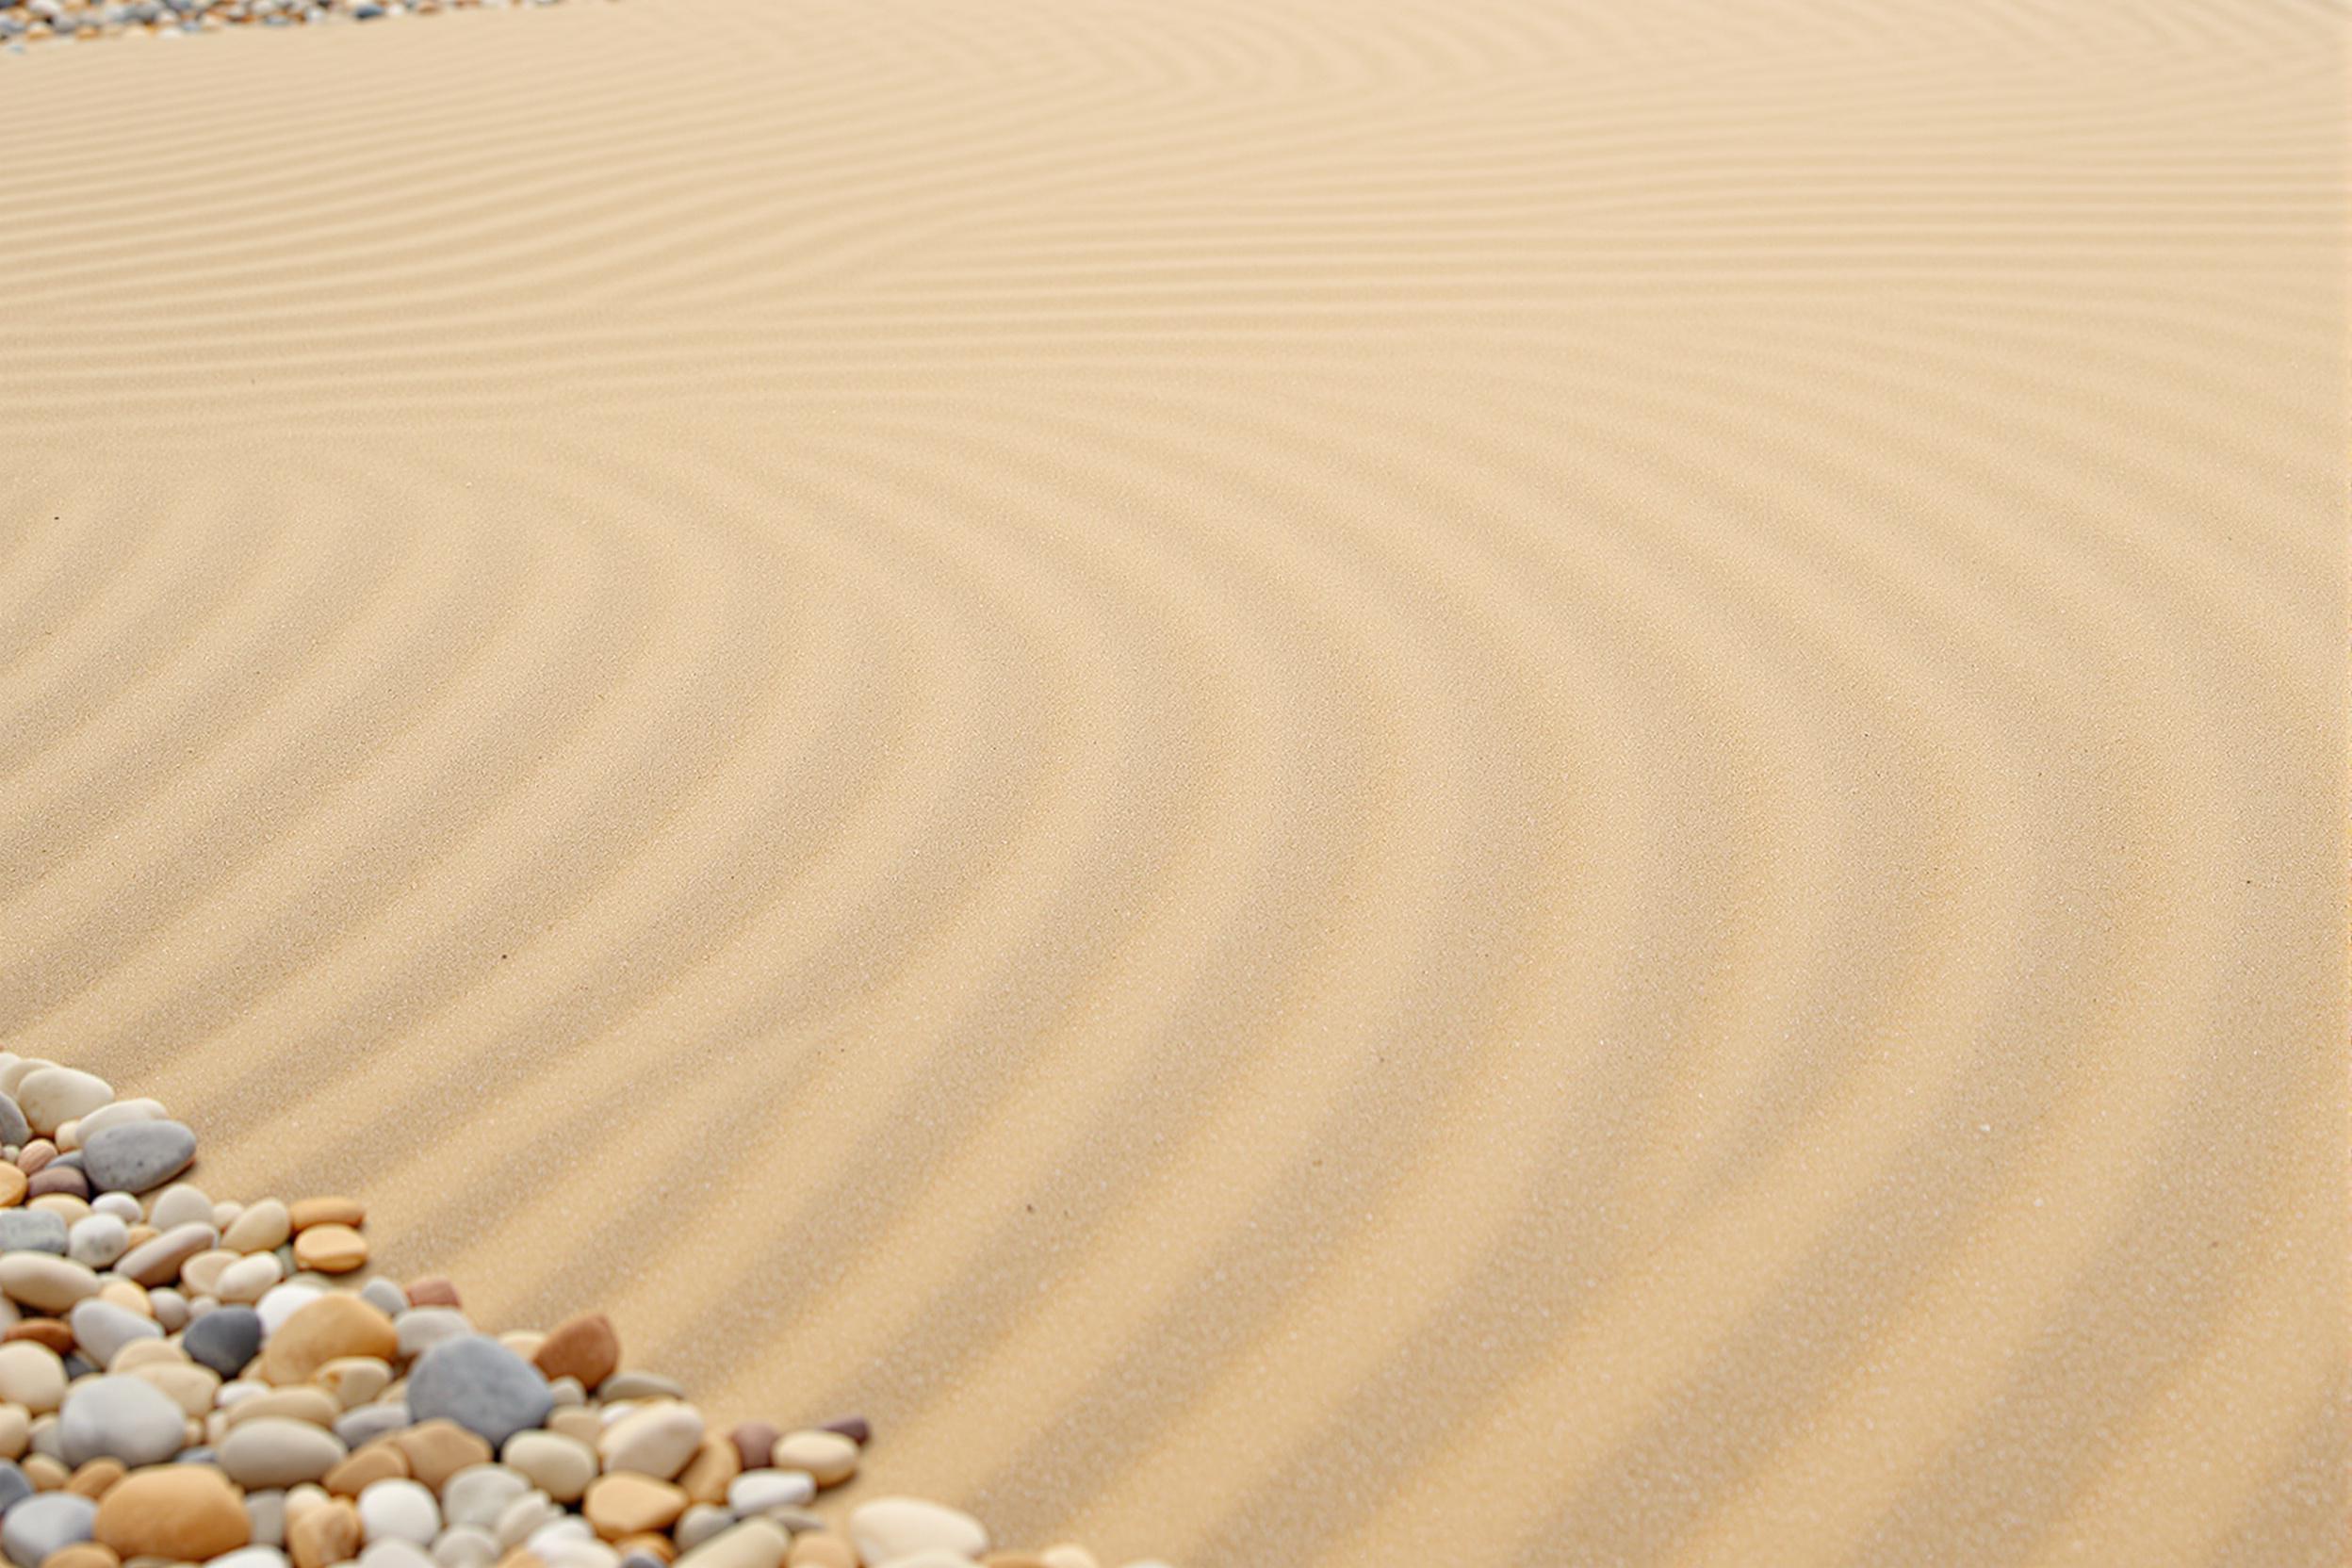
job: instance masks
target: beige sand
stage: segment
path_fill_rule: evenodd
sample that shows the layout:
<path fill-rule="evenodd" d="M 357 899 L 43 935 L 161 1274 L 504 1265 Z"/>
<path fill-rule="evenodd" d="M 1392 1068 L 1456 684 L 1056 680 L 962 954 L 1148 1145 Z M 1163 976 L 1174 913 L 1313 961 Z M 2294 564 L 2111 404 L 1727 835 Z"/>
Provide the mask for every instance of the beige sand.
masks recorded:
<path fill-rule="evenodd" d="M 1191 1565 L 2333 1563 L 2344 1509 L 2345 1014 L 2341 14 L 2309 4 L 1319 4 L 637 0 L 279 34 L 113 41 L 0 61 L 6 532 L 0 568 L 0 1044 L 83 1060 L 198 1121 L 222 1191 L 352 1189 L 405 1266 L 448 1266 L 499 1326 L 609 1301 L 633 1347 L 735 1413 L 874 1415 L 879 1484 L 966 1501 L 1027 1543 L 1068 1533 Z"/>

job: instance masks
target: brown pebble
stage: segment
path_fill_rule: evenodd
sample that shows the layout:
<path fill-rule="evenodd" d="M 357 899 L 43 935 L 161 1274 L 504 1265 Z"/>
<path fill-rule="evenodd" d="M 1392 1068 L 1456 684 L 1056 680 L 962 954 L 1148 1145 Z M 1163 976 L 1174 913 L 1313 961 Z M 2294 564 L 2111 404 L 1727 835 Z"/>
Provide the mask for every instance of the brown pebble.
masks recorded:
<path fill-rule="evenodd" d="M 708 1434 L 703 1438 L 694 1454 L 676 1478 L 676 1483 L 693 1502 L 716 1505 L 725 1501 L 728 1485 L 743 1470 L 739 1454 L 730 1440 L 714 1434 Z"/>
<path fill-rule="evenodd" d="M 240 1493 L 214 1468 L 192 1464 L 151 1467 L 124 1478 L 107 1492 L 93 1520 L 93 1532 L 99 1544 L 126 1558 L 160 1559 L 171 1561 L 202 1561 L 245 1545 L 251 1537 L 249 1521 Z"/>
<path fill-rule="evenodd" d="M 390 1318 L 354 1295 L 333 1293 L 308 1302 L 287 1317 L 269 1338 L 259 1361 L 262 1380 L 280 1387 L 305 1382 L 330 1361 L 358 1355 L 390 1362 L 398 1354 L 398 1336 Z"/>
<path fill-rule="evenodd" d="M 70 1471 L 62 1462 L 47 1454 L 35 1453 L 20 1461 L 21 1471 L 37 1491 L 47 1492 L 62 1491 L 70 1478 Z"/>
<path fill-rule="evenodd" d="M 64 1488 L 67 1492 L 95 1500 L 102 1498 L 127 1472 L 127 1467 L 120 1461 L 111 1457 L 101 1457 L 87 1462 L 73 1473 Z"/>
<path fill-rule="evenodd" d="M 406 1289 L 408 1298 L 413 1306 L 438 1306 L 457 1308 L 463 1305 L 454 1283 L 443 1276 L 427 1276 L 411 1282 Z"/>
<path fill-rule="evenodd" d="M 531 1359 L 537 1369 L 549 1380 L 565 1376 L 576 1378 L 586 1390 L 594 1390 L 618 1368 L 621 1348 L 611 1320 L 601 1313 L 586 1313 L 568 1318 L 548 1333 Z"/>
<path fill-rule="evenodd" d="M 404 1453 L 388 1439 L 380 1439 L 364 1446 L 329 1470 L 320 1482 L 329 1493 L 338 1496 L 354 1497 L 368 1485 L 377 1480 L 409 1478 L 410 1468 Z"/>
<path fill-rule="evenodd" d="M 766 1422 L 749 1421 L 738 1425 L 729 1434 L 729 1441 L 736 1446 L 742 1469 L 751 1470 L 768 1467 L 774 1445 L 782 1433 L 776 1427 Z"/>
<path fill-rule="evenodd" d="M 338 1499 L 313 1507 L 286 1526 L 286 1547 L 297 1568 L 321 1568 L 355 1558 L 360 1545 L 361 1528 L 355 1506 L 348 1500 Z"/>
<path fill-rule="evenodd" d="M 0 1163 L 0 1207 L 15 1206 L 23 1201 L 28 1190 L 28 1179 L 24 1172 L 14 1165 Z"/>
<path fill-rule="evenodd" d="M 862 1416 L 853 1415 L 822 1424 L 818 1429 L 835 1432 L 846 1437 L 862 1447 L 871 1441 L 872 1431 L 870 1423 Z"/>
<path fill-rule="evenodd" d="M 329 1274 L 349 1273 L 364 1266 L 369 1257 L 367 1242 L 357 1230 L 342 1223 L 318 1223 L 298 1231 L 292 1245 L 297 1266 Z"/>
<path fill-rule="evenodd" d="M 33 1199 L 52 1194 L 61 1194 L 86 1200 L 90 1195 L 87 1180 L 81 1170 L 74 1167 L 50 1165 L 44 1168 L 28 1180 L 28 1192 Z"/>
<path fill-rule="evenodd" d="M 289 1223 L 296 1233 L 318 1225 L 330 1224 L 355 1227 L 364 1223 L 365 1210 L 356 1200 L 340 1197 L 318 1197 L 297 1200 L 288 1206 Z"/>
<path fill-rule="evenodd" d="M 792 1541 L 788 1557 L 789 1568 L 858 1568 L 858 1556 L 845 1538 L 831 1531 L 822 1529 L 796 1536 Z"/>
<path fill-rule="evenodd" d="M 114 1551 L 94 1542 L 81 1542 L 60 1549 L 42 1560 L 40 1568 L 119 1568 L 121 1560 Z"/>
<path fill-rule="evenodd" d="M 397 1446 L 408 1462 L 412 1476 L 438 1494 L 451 1474 L 470 1464 L 488 1462 L 494 1456 L 489 1445 L 480 1437 L 446 1418 L 436 1418 L 390 1435 L 387 1440 Z"/>
<path fill-rule="evenodd" d="M 61 1356 L 73 1350 L 76 1343 L 69 1326 L 60 1320 L 44 1318 L 28 1318 L 10 1325 L 4 1335 L 7 1341 L 25 1340 L 41 1345 Z"/>
<path fill-rule="evenodd" d="M 681 1515 L 689 1500 L 686 1491 L 645 1475 L 621 1472 L 601 1476 L 587 1487 L 580 1511 L 598 1535 L 609 1541 L 667 1527 Z"/>

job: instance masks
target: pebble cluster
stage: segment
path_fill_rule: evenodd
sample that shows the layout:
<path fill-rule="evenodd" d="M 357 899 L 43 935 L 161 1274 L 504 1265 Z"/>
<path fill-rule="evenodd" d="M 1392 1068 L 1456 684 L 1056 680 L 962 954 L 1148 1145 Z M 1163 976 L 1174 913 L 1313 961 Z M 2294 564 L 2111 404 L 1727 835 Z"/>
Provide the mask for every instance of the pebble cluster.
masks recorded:
<path fill-rule="evenodd" d="M 407 15 L 432 15 L 446 10 L 508 8 L 520 4 L 549 5 L 558 0 L 0 0 L 0 44 L 21 51 L 23 44 L 130 35 L 169 36 L 216 31 L 234 26 L 284 26 L 344 21 L 374 21 Z"/>
<path fill-rule="evenodd" d="M 345 1197 L 218 1202 L 182 1178 L 196 1158 L 196 1135 L 152 1099 L 121 1100 L 92 1073 L 0 1050 L 0 1547 L 14 1568 L 155 1568 L 185 1562 L 237 1568 L 1102 1568 L 1083 1546 L 997 1550 L 981 1522 L 956 1508 L 896 1495 L 817 1512 L 819 1494 L 853 1478 L 871 1432 L 859 1417 L 787 1429 L 756 1419 L 718 1432 L 673 1380 L 623 1366 L 614 1326 L 599 1313 L 574 1316 L 547 1331 L 478 1332 L 449 1280 L 370 1277 L 362 1205 Z"/>

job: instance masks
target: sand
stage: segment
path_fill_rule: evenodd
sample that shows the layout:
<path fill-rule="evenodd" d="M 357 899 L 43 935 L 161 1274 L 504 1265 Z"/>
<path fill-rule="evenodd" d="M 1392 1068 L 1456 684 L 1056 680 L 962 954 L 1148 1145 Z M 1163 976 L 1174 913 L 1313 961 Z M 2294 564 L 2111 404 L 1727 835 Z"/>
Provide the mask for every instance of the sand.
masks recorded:
<path fill-rule="evenodd" d="M 222 1193 L 352 1191 L 394 1264 L 449 1270 L 497 1327 L 608 1306 L 638 1364 L 679 1369 L 720 1414 L 874 1417 L 873 1487 L 968 1503 L 1017 1542 L 1068 1535 L 1198 1568 L 1459 1564 L 2334 1563 L 2346 1506 L 2344 13 L 2320 5 L 1612 5 L 600 0 L 539 10 L 55 48 L 0 60 L 0 377 L 11 433 L 0 470 L 0 1045 L 85 1064 L 185 1115 Z"/>

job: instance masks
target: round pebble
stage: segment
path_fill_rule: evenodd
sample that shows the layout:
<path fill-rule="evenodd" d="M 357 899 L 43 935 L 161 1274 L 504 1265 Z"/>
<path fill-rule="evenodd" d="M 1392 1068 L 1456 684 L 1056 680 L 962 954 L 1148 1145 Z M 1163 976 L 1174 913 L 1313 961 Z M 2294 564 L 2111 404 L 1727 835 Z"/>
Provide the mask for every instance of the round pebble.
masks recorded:
<path fill-rule="evenodd" d="M 188 1324 L 182 1337 L 182 1348 L 193 1360 L 225 1379 L 237 1377 L 260 1351 L 264 1338 L 261 1315 L 252 1307 L 236 1305 L 220 1307 Z"/>
<path fill-rule="evenodd" d="M 809 1474 L 802 1471 L 771 1468 L 747 1472 L 736 1478 L 727 1489 L 727 1503 L 739 1516 L 764 1513 L 777 1509 L 800 1507 L 813 1498 L 817 1486 Z"/>
<path fill-rule="evenodd" d="M 443 1341 L 425 1353 L 416 1363 L 408 1379 L 407 1401 L 418 1420 L 440 1418 L 453 1421 L 495 1446 L 500 1445 L 516 1432 L 540 1426 L 553 1406 L 545 1378 L 526 1361 L 494 1340 L 475 1335 Z"/>
<path fill-rule="evenodd" d="M 359 1493 L 357 1506 L 363 1538 L 369 1543 L 391 1540 L 406 1542 L 420 1546 L 430 1545 L 441 1527 L 441 1511 L 433 1492 L 411 1478 L 375 1480 Z"/>
<path fill-rule="evenodd" d="M 601 1313 L 587 1313 L 568 1318 L 548 1333 L 532 1358 L 535 1365 L 550 1380 L 568 1376 L 578 1379 L 584 1389 L 596 1389 L 617 1370 L 620 1358 L 620 1344 L 611 1320 Z"/>
<path fill-rule="evenodd" d="M 247 1545 L 252 1537 L 251 1524 L 240 1495 L 219 1472 L 203 1465 L 177 1465 L 138 1472 L 122 1478 L 106 1491 L 92 1520 L 95 1540 L 124 1559 L 146 1557 L 179 1562 L 201 1562 Z"/>
<path fill-rule="evenodd" d="M 147 1219 L 159 1233 L 190 1223 L 209 1223 L 214 1212 L 213 1200 L 192 1184 L 179 1183 L 167 1187 L 154 1199 Z"/>
<path fill-rule="evenodd" d="M 65 1368 L 57 1353 L 44 1347 L 25 1341 L 0 1344 L 0 1398 L 36 1414 L 57 1410 L 66 1393 Z"/>
<path fill-rule="evenodd" d="M 365 1239 L 357 1230 L 346 1225 L 330 1223 L 312 1226 L 296 1232 L 293 1241 L 294 1257 L 298 1266 L 329 1274 L 341 1274 L 354 1271 L 366 1264 L 369 1252 Z"/>
<path fill-rule="evenodd" d="M 606 1428 L 597 1445 L 605 1471 L 636 1471 L 663 1480 L 675 1478 L 698 1449 L 704 1433 L 704 1419 L 693 1406 L 669 1400 L 633 1411 Z"/>
<path fill-rule="evenodd" d="M 120 1258 L 128 1248 L 128 1229 L 122 1217 L 108 1212 L 95 1212 L 70 1226 L 65 1254 L 68 1258 L 93 1269 L 104 1269 Z"/>
<path fill-rule="evenodd" d="M 111 1086 L 93 1074 L 65 1067 L 45 1067 L 30 1072 L 17 1085 L 13 1098 L 32 1133 L 46 1135 L 55 1132 L 61 1124 L 100 1109 L 115 1098 Z"/>
<path fill-rule="evenodd" d="M 848 1480 L 858 1469 L 861 1450 L 856 1443 L 840 1433 L 813 1429 L 792 1432 L 778 1440 L 771 1450 L 770 1465 L 780 1470 L 794 1470 L 808 1473 L 819 1487 L 831 1487 Z"/>

